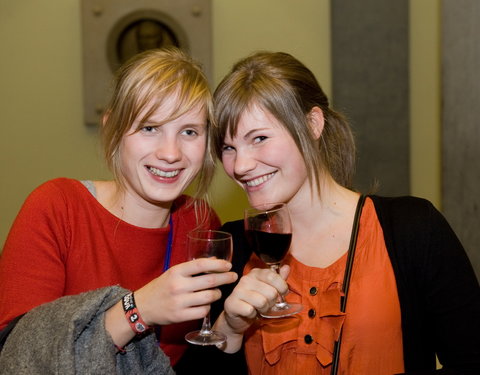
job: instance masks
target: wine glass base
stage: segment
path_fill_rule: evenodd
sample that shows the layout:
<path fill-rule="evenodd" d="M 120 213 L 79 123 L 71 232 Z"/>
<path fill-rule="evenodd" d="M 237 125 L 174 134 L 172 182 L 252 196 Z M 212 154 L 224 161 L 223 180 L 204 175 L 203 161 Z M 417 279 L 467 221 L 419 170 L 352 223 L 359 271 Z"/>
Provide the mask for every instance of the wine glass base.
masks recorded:
<path fill-rule="evenodd" d="M 193 331 L 185 335 L 185 340 L 190 343 L 196 345 L 206 346 L 211 345 L 218 345 L 224 343 L 226 340 L 226 336 L 219 332 L 213 331 L 209 333 L 203 333 L 199 330 L 197 331 Z"/>
<path fill-rule="evenodd" d="M 295 303 L 290 304 L 285 302 L 281 303 L 278 303 L 268 311 L 265 313 L 260 313 L 261 316 L 265 318 L 278 318 L 287 317 L 298 313 L 303 310 L 303 305 Z"/>

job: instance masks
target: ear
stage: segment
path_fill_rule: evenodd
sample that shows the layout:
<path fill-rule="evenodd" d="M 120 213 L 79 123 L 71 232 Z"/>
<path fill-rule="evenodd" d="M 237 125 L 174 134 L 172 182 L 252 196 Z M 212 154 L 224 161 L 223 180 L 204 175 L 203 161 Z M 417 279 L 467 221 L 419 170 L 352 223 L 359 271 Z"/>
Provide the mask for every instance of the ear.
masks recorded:
<path fill-rule="evenodd" d="M 315 106 L 311 110 L 307 116 L 307 119 L 311 130 L 313 135 L 314 135 L 315 139 L 319 139 L 323 131 L 324 127 L 324 117 L 323 112 L 319 107 Z"/>

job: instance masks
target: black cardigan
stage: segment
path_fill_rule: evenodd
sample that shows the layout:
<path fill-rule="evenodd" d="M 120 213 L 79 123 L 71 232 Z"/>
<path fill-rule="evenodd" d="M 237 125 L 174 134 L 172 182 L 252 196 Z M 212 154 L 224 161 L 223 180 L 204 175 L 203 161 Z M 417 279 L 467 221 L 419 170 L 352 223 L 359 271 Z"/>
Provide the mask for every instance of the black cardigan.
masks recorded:
<path fill-rule="evenodd" d="M 369 196 L 373 201 L 377 215 L 383 230 L 385 241 L 396 279 L 401 311 L 405 370 L 407 374 L 423 374 L 480 375 L 480 288 L 471 264 L 461 244 L 445 219 L 428 200 L 411 197 L 388 198 L 376 196 Z M 214 348 L 191 347 L 190 351 L 176 369 L 178 374 L 189 373 L 187 362 L 198 370 L 199 363 L 208 361 L 208 373 L 247 374 L 243 351 L 233 354 L 225 354 Z M 222 229 L 233 234 L 234 243 L 233 270 L 240 275 L 251 254 L 244 235 L 243 222 L 240 220 L 224 224 Z M 229 285 L 222 288 L 222 300 L 212 306 L 212 321 L 222 311 L 224 299 L 229 295 L 235 285 Z M 443 370 L 436 370 L 435 353 L 443 366 Z M 204 361 L 193 360 L 196 357 Z"/>

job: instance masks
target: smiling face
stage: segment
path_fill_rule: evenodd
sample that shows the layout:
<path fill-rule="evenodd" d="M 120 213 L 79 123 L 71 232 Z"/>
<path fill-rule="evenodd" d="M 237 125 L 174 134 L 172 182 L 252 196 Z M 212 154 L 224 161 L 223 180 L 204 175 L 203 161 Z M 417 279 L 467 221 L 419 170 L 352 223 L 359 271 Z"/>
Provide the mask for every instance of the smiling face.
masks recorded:
<path fill-rule="evenodd" d="M 183 192 L 194 179 L 201 169 L 206 149 L 207 125 L 207 116 L 205 108 L 199 105 L 180 116 L 165 122 L 170 116 L 176 107 L 176 97 L 172 96 L 164 101 L 160 107 L 144 122 L 140 122 L 146 112 L 140 114 L 133 124 L 129 132 L 124 136 L 120 145 L 119 152 L 123 183 L 126 191 L 126 196 L 138 201 L 157 206 L 170 207 L 171 203 Z"/>
<path fill-rule="evenodd" d="M 310 194 L 310 185 L 304 160 L 292 137 L 282 124 L 270 113 L 257 105 L 252 105 L 241 115 L 238 125 L 236 135 L 232 138 L 227 131 L 222 152 L 222 161 L 226 174 L 239 184 L 246 191 L 251 206 L 269 202 L 284 202 L 288 203 L 302 194 Z"/>

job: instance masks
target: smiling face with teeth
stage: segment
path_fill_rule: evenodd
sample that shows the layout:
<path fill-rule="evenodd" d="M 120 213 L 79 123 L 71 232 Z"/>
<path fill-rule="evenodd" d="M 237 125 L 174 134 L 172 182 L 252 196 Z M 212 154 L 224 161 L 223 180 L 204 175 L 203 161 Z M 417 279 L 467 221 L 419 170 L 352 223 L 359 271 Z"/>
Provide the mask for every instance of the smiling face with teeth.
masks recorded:
<path fill-rule="evenodd" d="M 129 132 L 124 136 L 119 149 L 120 162 L 125 188 L 125 198 L 142 206 L 151 205 L 169 208 L 171 204 L 188 186 L 194 179 L 202 167 L 206 148 L 207 132 L 207 113 L 205 108 L 199 105 L 177 117 L 171 118 L 171 115 L 177 107 L 177 99 L 175 95 L 163 100 L 162 104 L 144 121 L 145 114 L 151 107 L 147 108 L 134 122 Z"/>
<path fill-rule="evenodd" d="M 290 202 L 301 194 L 310 194 L 311 190 L 306 167 L 304 160 L 294 140 L 284 126 L 269 112 L 258 105 L 252 104 L 242 114 L 238 123 L 236 133 L 232 138 L 227 131 L 222 152 L 222 163 L 227 175 L 238 183 L 247 193 L 250 204 L 254 205 L 269 202 Z"/>

